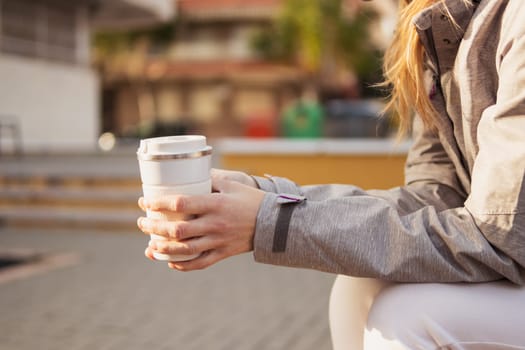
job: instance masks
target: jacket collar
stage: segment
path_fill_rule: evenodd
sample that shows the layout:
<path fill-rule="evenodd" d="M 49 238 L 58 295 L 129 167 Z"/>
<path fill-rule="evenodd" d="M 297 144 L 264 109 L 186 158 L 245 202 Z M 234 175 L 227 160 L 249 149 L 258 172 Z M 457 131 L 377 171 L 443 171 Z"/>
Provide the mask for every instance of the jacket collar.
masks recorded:
<path fill-rule="evenodd" d="M 442 74 L 452 68 L 459 46 L 469 25 L 475 11 L 480 1 L 473 1 L 466 3 L 461 0 L 443 0 L 425 9 L 418 14 L 413 21 L 422 43 L 430 60 L 435 67 L 438 74 Z"/>
<path fill-rule="evenodd" d="M 417 29 L 423 31 L 431 28 L 433 23 L 434 16 L 439 16 L 439 18 L 443 20 L 448 19 L 451 24 L 461 33 L 464 34 L 474 12 L 481 1 L 482 0 L 474 1 L 470 0 L 470 3 L 466 3 L 461 0 L 443 0 L 425 9 L 414 18 L 414 23 Z"/>

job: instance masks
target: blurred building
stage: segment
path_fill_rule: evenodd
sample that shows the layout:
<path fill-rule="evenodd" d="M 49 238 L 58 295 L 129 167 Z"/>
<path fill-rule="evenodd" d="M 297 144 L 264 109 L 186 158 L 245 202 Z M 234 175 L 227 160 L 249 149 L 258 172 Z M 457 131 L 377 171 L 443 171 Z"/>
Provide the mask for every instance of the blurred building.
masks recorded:
<path fill-rule="evenodd" d="M 271 26 L 282 0 L 180 0 L 175 2 L 177 17 L 174 41 L 165 55 L 152 57 L 145 61 L 142 76 L 119 76 L 107 82 L 105 92 L 105 117 L 111 120 L 108 127 L 120 134 L 127 134 L 127 126 L 149 126 L 155 129 L 153 133 L 191 132 L 195 129 L 210 136 L 241 135 L 247 131 L 242 129 L 265 118 L 265 125 L 273 123 L 276 117 L 276 111 L 289 100 L 298 96 L 305 77 L 302 71 L 294 67 L 261 61 L 255 56 L 250 46 L 251 37 L 257 32 Z"/>
<path fill-rule="evenodd" d="M 15 125 L 21 130 L 24 151 L 65 151 L 94 149 L 100 131 L 99 88 L 99 79 L 90 66 L 90 35 L 94 25 L 125 27 L 150 24 L 174 13 L 170 0 L 74 0 L 0 0 L 0 126 Z M 0 142 L 5 143 L 9 140 L 0 133 Z"/>
<path fill-rule="evenodd" d="M 253 128 L 264 134 L 274 134 L 278 114 L 287 103 L 298 98 L 308 81 L 307 74 L 297 66 L 282 65 L 258 59 L 251 45 L 254 34 L 271 27 L 280 10 L 283 0 L 178 0 L 173 2 L 177 15 L 174 30 L 174 41 L 166 51 L 144 53 L 145 57 L 134 62 L 131 70 L 122 69 L 121 74 L 105 76 L 103 97 L 104 129 L 122 135 L 144 136 L 190 132 L 199 132 L 212 136 L 234 136 L 252 134 Z M 381 15 L 374 25 L 374 40 L 379 47 L 384 47 L 393 29 L 390 25 L 395 22 L 395 0 L 385 0 L 365 6 L 371 6 Z M 360 0 L 347 0 L 344 5 L 353 13 L 364 3 Z M 269 130 L 260 130 L 265 125 Z"/>

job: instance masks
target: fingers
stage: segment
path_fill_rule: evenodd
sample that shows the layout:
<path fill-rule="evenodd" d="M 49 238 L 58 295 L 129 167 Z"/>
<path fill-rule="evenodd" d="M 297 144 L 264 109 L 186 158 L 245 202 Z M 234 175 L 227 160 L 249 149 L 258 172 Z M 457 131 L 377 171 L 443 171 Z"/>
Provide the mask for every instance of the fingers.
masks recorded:
<path fill-rule="evenodd" d="M 145 252 L 144 253 L 147 258 L 153 261 L 155 261 L 156 260 L 153 255 L 153 250 L 152 248 L 148 246 L 145 250 Z"/>
<path fill-rule="evenodd" d="M 179 262 L 169 262 L 168 265 L 170 268 L 185 272 L 190 271 L 197 270 L 201 270 L 206 268 L 212 265 L 225 258 L 224 253 L 220 250 L 211 250 L 205 252 L 198 257 L 194 259 L 189 261 Z"/>
<path fill-rule="evenodd" d="M 173 195 L 171 196 L 164 196 L 156 198 L 148 198 L 140 197 L 138 203 L 140 208 L 144 211 L 150 210 L 153 211 L 170 211 L 185 214 L 201 214 L 209 211 L 213 208 L 214 200 L 214 195 L 194 195 L 190 196 L 186 195 Z"/>
<path fill-rule="evenodd" d="M 215 192 L 229 192 L 230 189 L 232 185 L 236 183 L 234 182 L 224 178 L 219 177 L 213 178 L 212 176 L 212 191 Z"/>
<path fill-rule="evenodd" d="M 210 175 L 212 179 L 216 180 L 217 179 L 227 179 L 231 177 L 230 172 L 225 170 L 212 168 L 210 171 Z"/>
<path fill-rule="evenodd" d="M 200 255 L 196 258 L 187 262 L 173 262 L 169 265 L 176 270 L 187 271 L 205 268 L 228 256 L 232 256 L 253 250 L 253 237 L 257 213 L 265 193 L 242 183 L 219 176 L 213 180 L 213 188 L 219 192 L 205 195 L 183 195 L 163 197 L 153 200 L 139 199 L 139 206 L 147 212 L 149 218 L 142 217 L 137 220 L 138 227 L 146 234 L 156 234 L 167 238 L 167 240 L 153 239 L 152 244 L 145 252 L 146 256 L 151 259 L 154 252 L 170 255 Z M 165 211 L 170 213 L 170 218 L 166 219 L 158 215 L 149 215 Z M 171 214 L 180 215 L 180 220 L 174 218 Z"/>
<path fill-rule="evenodd" d="M 191 221 L 191 223 L 186 221 L 171 221 L 159 220 L 142 217 L 137 220 L 137 225 L 141 231 L 142 231 L 146 234 L 156 234 L 170 239 L 179 241 L 202 236 L 210 232 L 211 228 L 207 221 L 196 219 Z"/>
<path fill-rule="evenodd" d="M 199 255 L 206 251 L 208 251 L 217 248 L 218 244 L 212 237 L 206 236 L 183 241 L 165 240 L 153 240 L 149 247 L 154 251 L 162 254 L 173 255 Z"/>
<path fill-rule="evenodd" d="M 233 182 L 237 182 L 254 188 L 258 187 L 256 182 L 254 178 L 243 172 L 227 170 L 219 169 L 211 169 L 211 175 L 213 185 L 218 181 L 225 180 Z M 217 191 L 215 186 L 213 186 L 214 190 Z"/>
<path fill-rule="evenodd" d="M 200 254 L 198 257 L 189 261 L 173 262 L 168 262 L 169 267 L 181 271 L 185 271 L 200 270 L 208 267 L 227 257 L 221 249 L 213 249 L 214 244 L 204 239 L 193 239 L 187 242 L 163 241 L 152 241 L 146 249 L 145 252 L 145 256 L 151 260 L 155 261 L 153 254 L 155 251 L 163 254 L 182 255 L 191 255 Z"/>
<path fill-rule="evenodd" d="M 146 211 L 147 210 L 143 203 L 144 199 L 144 197 L 140 197 L 138 200 L 138 204 L 139 208 L 143 211 Z"/>
<path fill-rule="evenodd" d="M 138 201 L 138 206 L 144 211 L 150 210 L 155 211 L 171 211 L 186 214 L 201 214 L 209 211 L 215 207 L 219 198 L 214 194 L 210 195 L 174 195 L 155 198 L 148 198 L 140 197 Z M 212 175 L 212 187 L 213 192 L 219 192 L 226 193 L 239 191 L 245 186 L 253 188 L 257 188 L 256 182 L 253 178 L 245 174 L 240 173 L 246 177 L 241 181 L 238 179 L 234 180 L 223 174 Z"/>

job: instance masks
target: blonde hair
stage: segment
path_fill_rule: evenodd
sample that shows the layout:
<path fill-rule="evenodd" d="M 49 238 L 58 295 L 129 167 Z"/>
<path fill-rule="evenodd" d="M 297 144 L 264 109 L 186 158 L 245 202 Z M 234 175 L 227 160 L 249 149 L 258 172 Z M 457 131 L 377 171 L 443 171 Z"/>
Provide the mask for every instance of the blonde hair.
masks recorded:
<path fill-rule="evenodd" d="M 406 135 L 411 125 L 413 112 L 417 112 L 426 128 L 435 128 L 435 118 L 436 112 L 430 100 L 425 81 L 425 52 L 413 23 L 414 17 L 424 9 L 443 0 L 400 0 L 400 7 L 398 25 L 391 45 L 385 54 L 383 67 L 385 79 L 382 85 L 391 87 L 390 99 L 387 105 L 387 109 L 395 111 L 399 121 L 399 136 Z M 462 0 L 467 5 L 471 0 Z"/>
<path fill-rule="evenodd" d="M 398 136 L 404 136 L 410 128 L 413 112 L 418 112 L 425 126 L 433 128 L 433 116 L 435 111 L 426 93 L 426 88 L 424 78 L 424 50 L 412 21 L 415 15 L 430 5 L 434 4 L 437 0 L 400 0 L 400 8 L 397 28 L 390 46 L 385 54 L 383 66 L 385 79 L 382 85 L 391 87 L 390 100 L 387 105 L 387 109 L 395 111 L 399 122 Z"/>

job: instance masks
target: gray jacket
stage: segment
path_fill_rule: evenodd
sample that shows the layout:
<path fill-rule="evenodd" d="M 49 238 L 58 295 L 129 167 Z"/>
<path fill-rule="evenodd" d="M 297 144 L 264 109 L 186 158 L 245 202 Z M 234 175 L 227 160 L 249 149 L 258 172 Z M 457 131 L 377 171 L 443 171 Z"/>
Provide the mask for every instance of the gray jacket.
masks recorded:
<path fill-rule="evenodd" d="M 334 273 L 405 282 L 480 282 L 506 278 L 518 284 L 525 283 L 525 0 L 489 0 L 475 1 L 467 7 L 460 0 L 446 0 L 447 12 L 441 3 L 424 10 L 414 21 L 431 63 L 435 90 L 431 97 L 439 115 L 438 132 L 424 131 L 417 119 L 414 128 L 414 142 L 406 160 L 406 185 L 386 191 L 364 191 L 351 185 L 324 185 L 300 187 L 284 178 L 257 178 L 260 187 L 267 192 L 257 217 L 254 245 L 255 261 L 273 264 L 314 269 Z"/>

